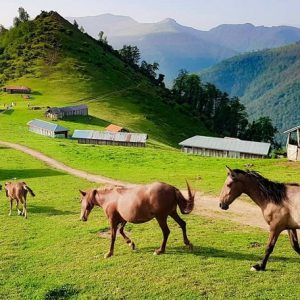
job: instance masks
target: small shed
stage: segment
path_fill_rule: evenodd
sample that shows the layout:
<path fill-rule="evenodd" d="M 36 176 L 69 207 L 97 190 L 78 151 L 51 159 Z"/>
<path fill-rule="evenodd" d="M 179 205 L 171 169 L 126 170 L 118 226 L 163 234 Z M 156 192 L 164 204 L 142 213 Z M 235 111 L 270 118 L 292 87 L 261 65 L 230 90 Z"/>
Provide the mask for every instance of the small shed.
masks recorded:
<path fill-rule="evenodd" d="M 287 156 L 288 160 L 293 161 L 300 161 L 300 132 L 299 134 L 300 129 L 300 125 L 295 127 L 294 127 L 283 132 L 288 135 L 287 138 L 287 142 L 286 146 L 287 150 Z"/>
<path fill-rule="evenodd" d="M 119 133 L 101 131 L 85 130 L 75 130 L 72 138 L 77 139 L 79 144 L 87 144 L 110 145 L 125 146 L 142 147 L 146 147 L 146 142 L 148 137 L 147 134 L 139 133 L 135 133 L 117 132 Z"/>
<path fill-rule="evenodd" d="M 58 107 L 52 107 L 47 109 L 46 114 L 45 112 L 46 117 L 56 120 L 59 119 L 63 119 L 64 117 L 75 116 L 87 116 L 88 114 L 88 109 L 87 105 L 75 105 L 77 106 Z"/>
<path fill-rule="evenodd" d="M 29 125 L 29 131 L 46 136 L 55 137 L 62 137 L 67 138 L 68 136 L 68 129 L 57 124 L 52 123 L 37 119 L 35 119 L 27 123 L 28 127 Z"/>
<path fill-rule="evenodd" d="M 263 158 L 267 156 L 269 152 L 270 148 L 270 143 L 257 142 L 241 140 L 236 138 L 221 138 L 202 136 L 195 136 L 178 143 L 182 147 L 182 151 L 188 153 L 206 156 L 216 157 L 239 158 Z"/>
<path fill-rule="evenodd" d="M 11 94 L 29 94 L 31 93 L 31 89 L 27 87 L 23 86 L 8 86 L 3 88 L 3 91 Z"/>
<path fill-rule="evenodd" d="M 110 132 L 128 132 L 128 130 L 122 127 L 121 127 L 117 125 L 111 124 L 105 128 L 105 131 Z"/>

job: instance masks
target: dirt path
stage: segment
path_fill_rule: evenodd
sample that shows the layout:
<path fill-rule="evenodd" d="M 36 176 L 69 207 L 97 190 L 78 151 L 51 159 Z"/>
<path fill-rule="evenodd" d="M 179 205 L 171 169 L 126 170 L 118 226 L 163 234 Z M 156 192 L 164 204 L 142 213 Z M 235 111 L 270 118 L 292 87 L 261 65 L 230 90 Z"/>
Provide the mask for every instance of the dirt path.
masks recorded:
<path fill-rule="evenodd" d="M 219 210 L 218 199 L 214 197 L 209 196 L 197 191 L 194 213 L 198 215 L 201 215 L 213 218 L 219 218 L 237 222 L 246 225 L 258 227 L 264 229 L 268 229 L 268 227 L 263 219 L 261 211 L 257 206 L 238 200 L 233 203 L 228 211 Z M 28 154 L 39 160 L 44 162 L 49 166 L 67 173 L 87 180 L 92 182 L 104 184 L 134 186 L 134 184 L 116 180 L 98 175 L 94 175 L 77 169 L 72 168 L 35 150 L 29 148 L 18 144 L 8 142 L 0 141 L 0 145 L 8 147 Z M 186 196 L 186 191 L 182 191 L 183 192 Z"/>

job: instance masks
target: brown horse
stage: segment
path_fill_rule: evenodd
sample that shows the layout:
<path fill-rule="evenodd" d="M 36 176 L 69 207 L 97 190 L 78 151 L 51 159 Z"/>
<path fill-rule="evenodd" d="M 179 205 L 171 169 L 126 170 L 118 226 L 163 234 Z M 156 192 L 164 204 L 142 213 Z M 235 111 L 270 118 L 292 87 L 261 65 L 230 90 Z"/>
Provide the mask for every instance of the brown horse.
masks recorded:
<path fill-rule="evenodd" d="M 115 239 L 118 227 L 120 224 L 120 233 L 126 242 L 134 251 L 135 245 L 124 233 L 124 228 L 127 222 L 134 223 L 143 223 L 149 221 L 155 217 L 163 233 L 163 240 L 159 249 L 154 252 L 155 256 L 164 253 L 167 241 L 170 231 L 167 224 L 167 219 L 169 215 L 178 223 L 182 230 L 184 242 L 191 250 L 192 246 L 186 234 L 186 223 L 179 216 L 176 210 L 178 205 L 182 214 L 188 214 L 193 210 L 195 194 L 193 194 L 187 182 L 188 194 L 189 196 L 187 200 L 176 187 L 163 183 L 157 182 L 151 184 L 132 187 L 125 187 L 117 186 L 107 187 L 100 189 L 94 189 L 86 192 L 80 191 L 82 195 L 81 204 L 81 213 L 80 220 L 87 221 L 89 214 L 95 205 L 102 207 L 108 217 L 111 227 L 111 244 L 109 252 L 105 256 L 106 258 L 113 255 Z"/>
<path fill-rule="evenodd" d="M 35 195 L 31 189 L 29 188 L 25 182 L 18 182 L 14 183 L 10 182 L 6 182 L 5 185 L 6 197 L 8 197 L 10 201 L 10 209 L 9 216 L 11 216 L 13 203 L 13 200 L 16 200 L 16 205 L 18 213 L 18 215 L 25 216 L 23 217 L 27 218 L 27 195 L 28 191 L 34 198 Z M 23 205 L 23 210 L 22 213 L 19 209 L 19 205 L 20 201 Z"/>
<path fill-rule="evenodd" d="M 250 270 L 257 271 L 264 271 L 269 257 L 273 250 L 279 235 L 284 230 L 288 230 L 289 237 L 293 248 L 300 255 L 300 249 L 296 229 L 300 229 L 300 186 L 297 184 L 286 184 L 273 182 L 265 178 L 255 171 L 245 171 L 237 169 L 232 170 L 227 166 L 228 175 L 223 187 L 220 197 L 220 208 L 227 210 L 232 202 L 243 193 L 247 194 L 261 209 L 264 217 L 269 226 L 269 238 L 264 257 L 261 263 L 253 266 Z"/>

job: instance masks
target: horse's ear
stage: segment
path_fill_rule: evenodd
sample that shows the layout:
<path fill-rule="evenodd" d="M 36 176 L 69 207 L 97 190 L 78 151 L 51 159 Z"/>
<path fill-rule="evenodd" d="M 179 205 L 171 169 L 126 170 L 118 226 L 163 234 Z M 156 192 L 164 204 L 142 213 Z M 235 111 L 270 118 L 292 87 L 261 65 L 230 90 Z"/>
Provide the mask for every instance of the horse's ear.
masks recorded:
<path fill-rule="evenodd" d="M 86 192 L 85 192 L 81 190 L 78 191 L 80 192 L 82 196 L 86 196 Z"/>
<path fill-rule="evenodd" d="M 230 175 L 231 175 L 232 171 L 232 169 L 228 166 L 226 165 L 227 174 Z"/>
<path fill-rule="evenodd" d="M 236 179 L 237 176 L 236 175 L 235 171 L 230 168 L 231 167 L 226 166 L 228 177 L 229 175 L 232 179 Z"/>

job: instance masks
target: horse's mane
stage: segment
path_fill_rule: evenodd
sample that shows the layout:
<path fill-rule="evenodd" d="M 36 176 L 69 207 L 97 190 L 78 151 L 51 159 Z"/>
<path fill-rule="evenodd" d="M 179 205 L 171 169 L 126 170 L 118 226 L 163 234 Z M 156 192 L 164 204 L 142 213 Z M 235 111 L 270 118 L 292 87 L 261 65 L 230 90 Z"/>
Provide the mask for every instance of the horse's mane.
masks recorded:
<path fill-rule="evenodd" d="M 118 192 L 121 192 L 127 188 L 125 186 L 117 185 L 107 185 L 103 187 L 98 189 L 98 191 L 106 193 L 106 192 L 110 192 L 114 190 Z"/>
<path fill-rule="evenodd" d="M 276 204 L 281 204 L 286 198 L 286 185 L 288 184 L 277 182 L 272 181 L 264 177 L 256 171 L 247 170 L 245 171 L 237 169 L 235 169 L 234 172 L 240 174 L 246 175 L 251 177 L 255 179 L 258 185 L 258 187 L 265 199 Z M 299 184 L 293 183 L 289 185 L 299 186 L 297 185 Z"/>

